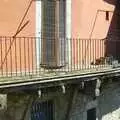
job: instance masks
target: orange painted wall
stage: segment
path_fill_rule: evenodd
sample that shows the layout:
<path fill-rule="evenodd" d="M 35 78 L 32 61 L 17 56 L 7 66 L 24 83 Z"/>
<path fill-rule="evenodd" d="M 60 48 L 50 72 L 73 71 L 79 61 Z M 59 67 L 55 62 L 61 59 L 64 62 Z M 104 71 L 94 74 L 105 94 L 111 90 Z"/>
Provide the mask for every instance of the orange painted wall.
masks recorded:
<path fill-rule="evenodd" d="M 1 0 L 0 7 L 0 36 L 10 36 L 14 35 L 19 24 L 25 12 L 26 8 L 27 8 L 30 1 L 31 0 L 11 0 L 13 1 L 9 0 Z M 29 24 L 24 28 L 23 32 L 20 32 L 22 33 L 18 35 L 21 36 L 35 36 L 35 2 L 33 2 L 33 3 L 24 22 L 24 24 L 26 20 L 30 20 Z"/>
<path fill-rule="evenodd" d="M 105 48 L 104 41 L 101 41 L 99 46 L 99 41 L 96 40 L 91 42 L 87 39 L 101 39 L 106 37 L 113 18 L 112 18 L 114 13 L 115 7 L 115 1 L 113 0 L 107 1 L 109 0 L 86 0 L 88 1 L 82 0 L 72 0 L 72 38 L 75 38 L 72 44 L 73 50 L 72 59 L 73 57 L 73 63 L 77 64 L 79 63 L 83 63 L 87 62 L 88 64 L 96 59 L 104 56 L 105 52 Z M 36 51 L 35 50 L 35 39 L 31 39 L 28 45 L 28 40 L 21 39 L 21 41 L 18 37 L 15 42 L 13 44 L 10 50 L 12 54 L 12 58 L 9 51 L 9 53 L 3 65 L 1 65 L 4 60 L 7 51 L 8 51 L 10 44 L 10 39 L 6 38 L 2 39 L 1 37 L 0 39 L 0 53 L 2 53 L 2 57 L 0 59 L 0 67 L 2 66 L 1 72 L 2 71 L 7 71 L 5 70 L 11 71 L 11 64 L 12 66 L 12 71 L 16 71 L 16 62 L 17 64 L 17 71 L 29 69 L 31 70 L 33 66 L 36 66 L 35 59 L 33 61 L 34 55 L 35 57 L 35 52 L 33 53 L 30 51 Z M 18 26 L 21 20 L 30 1 L 31 0 L 1 0 L 0 7 L 0 36 L 13 36 L 16 32 Z M 35 3 L 34 1 L 25 19 L 24 23 L 26 22 L 25 21 L 29 20 L 29 24 L 20 33 L 18 36 L 35 36 L 36 32 L 35 19 L 35 12 L 36 14 L 35 7 Z M 109 20 L 106 20 L 106 12 L 102 12 L 105 11 L 111 11 L 109 14 Z M 76 38 L 84 39 L 83 43 L 81 40 L 77 39 Z M 15 60 L 15 55 L 17 55 L 17 60 Z M 100 52 L 101 47 L 102 48 L 102 52 L 100 54 Z M 26 45 L 26 48 L 24 48 L 24 45 Z M 16 47 L 15 49 L 15 45 L 16 43 Z M 21 46 L 21 48 L 18 47 Z M 96 48 L 95 46 L 96 43 Z M 16 53 L 15 51 L 16 48 Z M 11 63 L 12 60 L 12 65 Z"/>
<path fill-rule="evenodd" d="M 28 40 L 23 38 L 21 39 L 18 38 L 14 40 L 13 44 L 11 45 L 11 41 L 14 39 L 6 38 L 2 38 L 0 37 L 0 53 L 2 54 L 0 58 L 0 71 L 3 72 L 18 72 L 22 70 L 23 71 L 27 71 L 32 69 L 32 67 L 33 63 L 35 67 L 35 59 L 33 59 L 33 56 L 35 56 L 35 53 L 30 52 L 33 51 L 35 51 L 35 40 L 33 39 Z M 15 34 L 18 27 L 25 12 L 29 4 L 30 0 L 1 0 L 0 5 L 0 36 L 13 36 Z M 30 37 L 30 36 L 34 37 L 35 35 L 36 28 L 35 23 L 35 2 L 33 2 L 33 3 L 23 23 L 23 24 L 28 20 L 29 20 L 29 24 L 16 36 L 22 37 L 20 36 L 26 37 Z M 5 59 L 6 54 L 7 54 L 7 57 Z M 24 46 L 25 44 L 25 48 Z M 11 46 L 11 48 L 9 47 Z M 8 49 L 10 48 L 10 50 Z M 7 51 L 9 50 L 9 52 Z M 17 70 L 16 68 L 17 66 Z M 7 53 L 8 52 L 8 55 Z"/>
<path fill-rule="evenodd" d="M 86 0 L 88 1 L 82 0 L 72 0 L 72 37 L 74 38 L 89 39 L 101 39 L 106 38 L 113 18 L 113 16 L 115 9 L 115 1 L 113 0 L 108 0 L 110 1 L 104 0 Z M 83 63 L 87 60 L 88 64 L 98 58 L 103 57 L 104 57 L 105 51 L 105 46 L 104 41 L 99 43 L 99 40 L 96 43 L 96 45 L 89 41 L 85 40 L 84 39 L 83 44 L 87 44 L 83 46 L 82 47 L 82 51 L 80 47 L 81 45 L 79 42 L 79 48 L 78 45 L 78 41 L 73 41 L 74 54 L 73 55 L 74 61 L 72 61 L 76 64 L 79 63 Z M 106 11 L 110 11 L 109 14 L 109 20 L 106 20 Z M 100 49 L 102 49 L 102 50 L 100 54 Z M 80 58 L 81 55 L 84 58 Z"/>

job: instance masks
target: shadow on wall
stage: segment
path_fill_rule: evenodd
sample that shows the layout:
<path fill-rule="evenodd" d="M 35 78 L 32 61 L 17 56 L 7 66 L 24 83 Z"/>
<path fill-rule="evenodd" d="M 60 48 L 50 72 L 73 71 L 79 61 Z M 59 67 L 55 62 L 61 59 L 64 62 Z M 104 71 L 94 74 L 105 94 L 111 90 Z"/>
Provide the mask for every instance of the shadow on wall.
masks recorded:
<path fill-rule="evenodd" d="M 120 90 L 119 85 L 120 83 L 116 82 L 114 85 L 114 83 L 110 85 L 109 85 L 104 89 L 102 94 L 101 97 L 98 98 L 100 98 L 98 104 L 99 102 L 98 107 L 98 117 L 97 115 L 98 120 L 106 120 L 108 119 L 119 120 L 120 114 L 119 116 L 120 110 Z"/>
<path fill-rule="evenodd" d="M 103 0 L 108 3 L 116 6 L 115 10 L 113 14 L 112 20 L 107 34 L 107 38 L 108 38 L 105 44 L 106 48 L 104 49 L 106 49 L 105 56 L 112 56 L 112 57 L 120 62 L 120 51 L 119 53 L 120 49 L 120 1 L 118 0 Z"/>
<path fill-rule="evenodd" d="M 103 1 L 108 3 L 109 4 L 115 5 L 117 0 L 103 0 Z"/>
<path fill-rule="evenodd" d="M 114 11 L 111 23 L 107 34 L 107 38 L 108 38 L 106 42 L 105 43 L 106 48 L 105 49 L 106 53 L 105 51 L 105 56 L 114 56 L 112 57 L 120 62 L 120 1 L 118 0 L 103 0 L 108 3 L 116 6 Z M 106 95 L 103 95 L 103 98 L 102 96 L 99 104 L 101 106 L 98 106 L 100 110 L 101 113 L 99 115 L 101 116 L 98 116 L 98 120 L 103 120 L 111 118 L 112 116 L 112 113 L 118 111 L 116 110 L 120 109 L 120 98 L 117 96 L 120 96 L 116 93 L 118 92 L 116 92 L 119 87 L 115 87 L 116 90 L 115 92 L 113 91 L 106 90 L 110 92 L 108 94 L 106 91 Z M 102 116 L 106 116 L 107 118 L 106 118 Z M 111 116 L 109 116 L 110 114 Z M 108 114 L 108 117 L 107 116 Z"/>

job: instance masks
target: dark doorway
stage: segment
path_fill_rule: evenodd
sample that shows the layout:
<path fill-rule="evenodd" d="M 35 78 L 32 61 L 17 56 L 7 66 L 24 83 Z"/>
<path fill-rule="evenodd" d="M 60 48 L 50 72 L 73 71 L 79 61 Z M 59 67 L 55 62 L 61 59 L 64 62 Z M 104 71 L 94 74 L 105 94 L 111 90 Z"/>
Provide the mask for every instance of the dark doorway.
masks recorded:
<path fill-rule="evenodd" d="M 96 108 L 92 108 L 92 109 L 87 110 L 87 120 L 96 120 Z"/>
<path fill-rule="evenodd" d="M 32 105 L 31 114 L 31 120 L 53 120 L 53 102 L 51 99 L 50 101 L 40 102 L 36 102 Z"/>

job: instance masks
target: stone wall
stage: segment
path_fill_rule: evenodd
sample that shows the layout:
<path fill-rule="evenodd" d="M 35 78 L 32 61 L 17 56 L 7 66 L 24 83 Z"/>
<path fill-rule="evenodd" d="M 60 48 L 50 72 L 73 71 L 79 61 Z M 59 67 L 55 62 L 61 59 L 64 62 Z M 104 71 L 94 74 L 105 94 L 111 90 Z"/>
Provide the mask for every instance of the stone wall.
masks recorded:
<path fill-rule="evenodd" d="M 74 97 L 74 99 L 71 98 L 71 89 L 69 89 L 65 92 L 67 93 L 62 93 L 62 91 L 56 89 L 51 91 L 44 92 L 40 98 L 38 97 L 37 92 L 28 94 L 29 93 L 16 93 L 8 94 L 7 97 L 7 104 L 5 100 L 4 105 L 4 106 L 7 105 L 7 109 L 6 107 L 3 107 L 5 108 L 0 110 L 0 120 L 30 120 L 30 118 L 32 103 L 36 101 L 40 101 L 53 100 L 54 102 L 54 116 L 55 120 L 67 120 L 66 117 L 69 112 L 70 114 L 68 118 L 71 120 L 87 120 L 87 110 L 91 109 L 92 108 L 96 108 L 96 120 L 120 120 L 120 91 L 119 82 L 115 82 L 117 83 L 109 83 L 102 87 L 102 91 L 100 96 L 95 99 L 94 99 L 92 95 L 85 94 L 83 91 L 79 90 Z M 70 108 L 70 101 L 72 100 L 71 104 L 72 104 Z M 70 110 L 68 109 L 71 108 Z"/>
<path fill-rule="evenodd" d="M 96 120 L 120 120 L 120 86 L 119 88 L 120 84 L 120 83 L 109 83 L 108 85 L 104 86 L 104 89 L 103 87 L 102 92 L 100 96 L 95 99 L 97 100 L 95 100 L 90 96 L 84 95 L 86 94 L 79 93 L 76 99 L 72 109 L 71 120 L 87 120 L 87 110 L 94 108 L 96 108 Z"/>

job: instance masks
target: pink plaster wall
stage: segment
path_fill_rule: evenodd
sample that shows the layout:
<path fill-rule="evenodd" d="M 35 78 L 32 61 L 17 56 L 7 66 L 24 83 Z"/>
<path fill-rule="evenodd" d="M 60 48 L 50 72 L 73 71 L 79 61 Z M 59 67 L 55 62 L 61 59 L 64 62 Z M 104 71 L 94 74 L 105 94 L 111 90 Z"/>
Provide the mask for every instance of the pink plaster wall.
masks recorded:
<path fill-rule="evenodd" d="M 25 71 L 25 70 L 27 71 L 32 69 L 32 64 L 34 63 L 35 59 L 33 59 L 34 54 L 32 52 L 36 51 L 35 50 L 35 43 L 34 39 L 27 40 L 27 39 L 19 39 L 14 40 L 13 44 L 11 45 L 11 41 L 14 39 L 6 38 L 2 38 L 0 37 L 0 68 L 1 73 L 4 72 L 18 72 L 22 70 Z M 31 0 L 1 0 L 0 3 L 0 36 L 12 36 L 15 34 L 18 27 L 25 12 L 27 8 L 30 1 Z M 35 14 L 35 3 L 34 1 L 22 25 L 28 20 L 29 20 L 29 24 L 16 36 L 25 36 L 23 37 L 31 36 L 35 36 Z M 5 57 L 6 55 L 7 54 L 7 57 Z M 25 48 L 24 46 L 25 44 Z M 11 48 L 9 47 L 11 46 Z M 8 52 L 8 54 L 6 53 Z M 9 49 L 10 48 L 10 51 Z"/>
<path fill-rule="evenodd" d="M 108 1 L 100 0 L 72 0 L 72 37 L 74 38 L 87 39 L 101 39 L 106 38 L 107 34 L 109 30 L 114 12 L 115 8 L 115 1 L 113 0 Z M 86 60 L 87 61 L 89 65 L 89 63 L 101 57 L 104 57 L 105 52 L 105 48 L 104 41 L 100 42 L 96 40 L 94 41 L 96 41 L 95 45 L 93 41 L 92 42 L 85 40 L 83 40 L 83 44 L 88 44 L 82 46 L 82 50 L 80 52 L 80 44 L 78 47 L 78 41 L 76 44 L 76 41 L 73 41 L 73 48 L 74 55 L 73 53 L 74 58 L 73 62 L 76 64 L 80 63 L 82 62 L 83 64 Z M 106 11 L 110 11 L 109 14 L 109 20 L 106 20 Z M 102 52 L 101 50 L 102 48 Z"/>
<path fill-rule="evenodd" d="M 25 12 L 25 11 L 27 8 L 30 1 L 31 0 L 1 0 L 0 3 L 0 36 L 10 36 L 14 35 L 21 20 Z M 24 36 L 34 36 L 35 34 L 35 2 L 33 2 L 33 3 L 24 22 L 22 23 L 25 23 L 25 21 L 30 20 L 29 24 L 25 27 L 24 32 L 20 32 L 22 33 L 18 35 L 21 36 L 19 35 Z"/>

